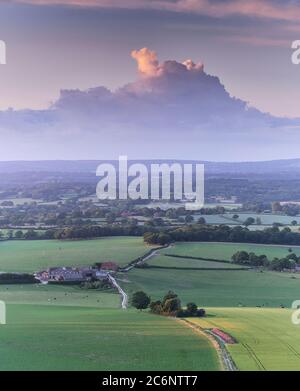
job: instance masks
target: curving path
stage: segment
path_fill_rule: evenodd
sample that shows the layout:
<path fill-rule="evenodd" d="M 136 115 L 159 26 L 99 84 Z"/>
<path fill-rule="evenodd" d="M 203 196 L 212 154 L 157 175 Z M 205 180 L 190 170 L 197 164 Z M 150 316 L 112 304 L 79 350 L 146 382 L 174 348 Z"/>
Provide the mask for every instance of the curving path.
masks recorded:
<path fill-rule="evenodd" d="M 128 296 L 120 286 L 117 282 L 116 279 L 109 274 L 108 273 L 108 277 L 111 282 L 116 288 L 120 294 L 122 298 L 122 301 L 121 305 L 122 309 L 127 309 L 128 305 Z"/>

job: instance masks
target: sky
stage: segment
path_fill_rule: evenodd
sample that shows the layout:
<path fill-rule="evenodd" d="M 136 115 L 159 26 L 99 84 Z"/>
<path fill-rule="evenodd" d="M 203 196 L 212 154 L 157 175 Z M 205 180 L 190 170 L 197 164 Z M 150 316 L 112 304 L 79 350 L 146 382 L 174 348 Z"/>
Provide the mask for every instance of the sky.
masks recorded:
<path fill-rule="evenodd" d="M 0 129 L 6 142 L 0 148 L 1 159 L 38 159 L 45 156 L 44 148 L 51 137 L 49 128 L 55 128 L 54 133 L 59 131 L 56 125 L 57 119 L 50 118 L 53 109 L 65 104 L 60 90 L 86 90 L 102 86 L 113 92 L 131 83 L 135 86 L 143 76 L 138 70 L 135 56 L 130 54 L 145 47 L 154 52 L 159 64 L 167 60 L 175 60 L 179 63 L 191 58 L 195 63 L 203 63 L 206 74 L 217 76 L 228 93 L 265 113 L 281 117 L 300 117 L 299 107 L 300 95 L 300 67 L 291 63 L 291 43 L 300 38 L 300 1 L 260 0 L 99 0 L 2 0 L 0 4 L 0 39 L 7 43 L 7 65 L 0 65 Z M 56 154 L 52 151 L 47 158 L 97 158 L 97 151 L 89 153 L 76 150 L 76 154 L 65 153 L 58 145 Z M 227 160 L 263 159 L 264 149 L 255 156 L 251 153 L 230 156 L 223 152 L 219 158 Z M 288 150 L 279 153 L 280 137 L 276 135 L 277 144 L 276 151 L 272 153 L 272 145 L 266 154 L 266 158 L 289 157 Z M 80 131 L 69 124 L 63 128 L 65 137 L 74 138 Z M 29 109 L 30 119 L 24 117 L 22 109 Z M 283 130 L 295 141 L 289 133 L 294 124 Z M 296 150 L 291 149 L 292 157 L 299 157 Z M 40 134 L 36 129 L 32 130 L 32 124 L 39 127 Z M 217 160 L 213 156 L 207 155 L 208 160 Z M 37 138 L 41 138 L 41 144 L 36 143 Z M 82 128 L 90 128 L 83 123 Z M 24 144 L 29 152 L 24 152 Z M 264 126 L 260 122 L 259 129 Z"/>
<path fill-rule="evenodd" d="M 278 115 L 298 116 L 298 104 L 300 97 L 300 68 L 291 63 L 291 42 L 300 38 L 300 1 L 289 2 L 297 12 L 288 11 L 287 5 L 283 7 L 287 14 L 281 13 L 278 18 L 267 11 L 263 16 L 225 13 L 223 3 L 243 4 L 245 1 L 180 1 L 176 3 L 204 4 L 197 13 L 187 6 L 181 12 L 167 11 L 163 5 L 175 2 L 169 1 L 134 0 L 110 1 L 33 0 L 27 1 L 2 1 L 0 5 L 0 38 L 7 43 L 7 65 L 0 67 L 0 79 L 1 87 L 0 108 L 45 108 L 58 97 L 60 89 L 71 88 L 84 89 L 102 85 L 115 89 L 136 78 L 136 67 L 130 55 L 131 50 L 149 47 L 156 51 L 162 60 L 170 59 L 183 60 L 187 58 L 203 61 L 208 73 L 218 75 L 231 94 L 245 100 L 260 109 Z M 216 11 L 204 12 L 208 7 L 205 3 L 216 6 L 218 17 L 213 17 Z M 275 9 L 288 1 L 269 1 Z M 160 3 L 154 11 L 143 7 L 152 3 Z M 246 2 L 254 5 L 262 1 Z M 89 3 L 99 7 L 85 7 Z"/>

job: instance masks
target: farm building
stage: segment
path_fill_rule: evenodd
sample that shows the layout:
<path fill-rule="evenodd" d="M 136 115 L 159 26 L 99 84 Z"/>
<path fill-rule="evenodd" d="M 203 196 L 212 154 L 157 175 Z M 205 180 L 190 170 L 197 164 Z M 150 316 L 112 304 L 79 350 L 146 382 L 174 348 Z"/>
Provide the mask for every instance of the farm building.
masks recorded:
<path fill-rule="evenodd" d="M 108 274 L 92 267 L 53 267 L 55 268 L 50 268 L 45 271 L 35 273 L 35 277 L 42 282 L 82 282 L 89 281 L 95 279 L 103 279 L 107 278 Z"/>
<path fill-rule="evenodd" d="M 116 263 L 112 262 L 104 262 L 100 264 L 100 268 L 101 270 L 114 271 L 118 271 L 119 267 Z"/>

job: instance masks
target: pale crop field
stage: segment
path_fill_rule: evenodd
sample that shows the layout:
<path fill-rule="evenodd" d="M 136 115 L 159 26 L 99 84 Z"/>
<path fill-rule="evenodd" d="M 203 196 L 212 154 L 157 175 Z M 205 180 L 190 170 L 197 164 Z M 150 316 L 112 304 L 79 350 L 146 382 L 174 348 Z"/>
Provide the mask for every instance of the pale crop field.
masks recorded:
<path fill-rule="evenodd" d="M 238 344 L 226 345 L 226 346 L 239 370 L 268 370 L 272 371 L 287 370 L 300 370 L 300 326 L 294 325 L 291 321 L 291 310 L 285 309 L 245 308 L 213 308 L 207 309 L 208 317 L 201 319 L 190 319 L 191 321 L 205 329 L 216 327 L 230 334 L 237 340 Z"/>

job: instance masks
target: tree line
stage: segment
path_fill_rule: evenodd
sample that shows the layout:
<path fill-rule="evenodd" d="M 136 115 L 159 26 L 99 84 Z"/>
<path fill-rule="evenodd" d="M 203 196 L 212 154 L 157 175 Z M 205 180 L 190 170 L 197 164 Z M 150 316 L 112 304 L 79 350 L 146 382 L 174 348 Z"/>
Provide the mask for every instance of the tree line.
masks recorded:
<path fill-rule="evenodd" d="M 287 270 L 293 270 L 297 265 L 300 261 L 300 257 L 299 257 L 289 249 L 289 253 L 287 256 L 280 258 L 276 257 L 271 260 L 268 259 L 266 255 L 257 255 L 252 252 L 249 253 L 245 251 L 239 251 L 232 255 L 232 262 L 236 264 L 254 267 L 262 267 L 266 268 L 270 270 L 280 271 Z"/>
<path fill-rule="evenodd" d="M 190 225 L 188 226 L 180 227 L 157 232 L 145 232 L 144 237 L 144 241 L 149 244 L 165 244 L 173 242 L 179 242 L 183 241 L 192 242 L 194 241 L 221 242 L 252 243 L 263 244 L 275 244 L 300 245 L 300 233 L 296 232 L 292 232 L 290 228 L 286 227 L 281 230 L 277 226 L 260 230 L 250 230 L 246 227 L 239 226 L 231 227 L 224 225 L 215 226 L 209 225 Z"/>
<path fill-rule="evenodd" d="M 149 308 L 151 313 L 159 315 L 167 316 L 182 317 L 202 317 L 206 315 L 205 309 L 199 308 L 195 303 L 191 302 L 186 305 L 186 308 L 182 308 L 181 301 L 176 293 L 170 291 L 164 296 L 162 300 L 152 301 L 150 297 L 143 291 L 139 291 L 134 293 L 132 297 L 131 304 L 137 309 L 141 310 Z"/>

